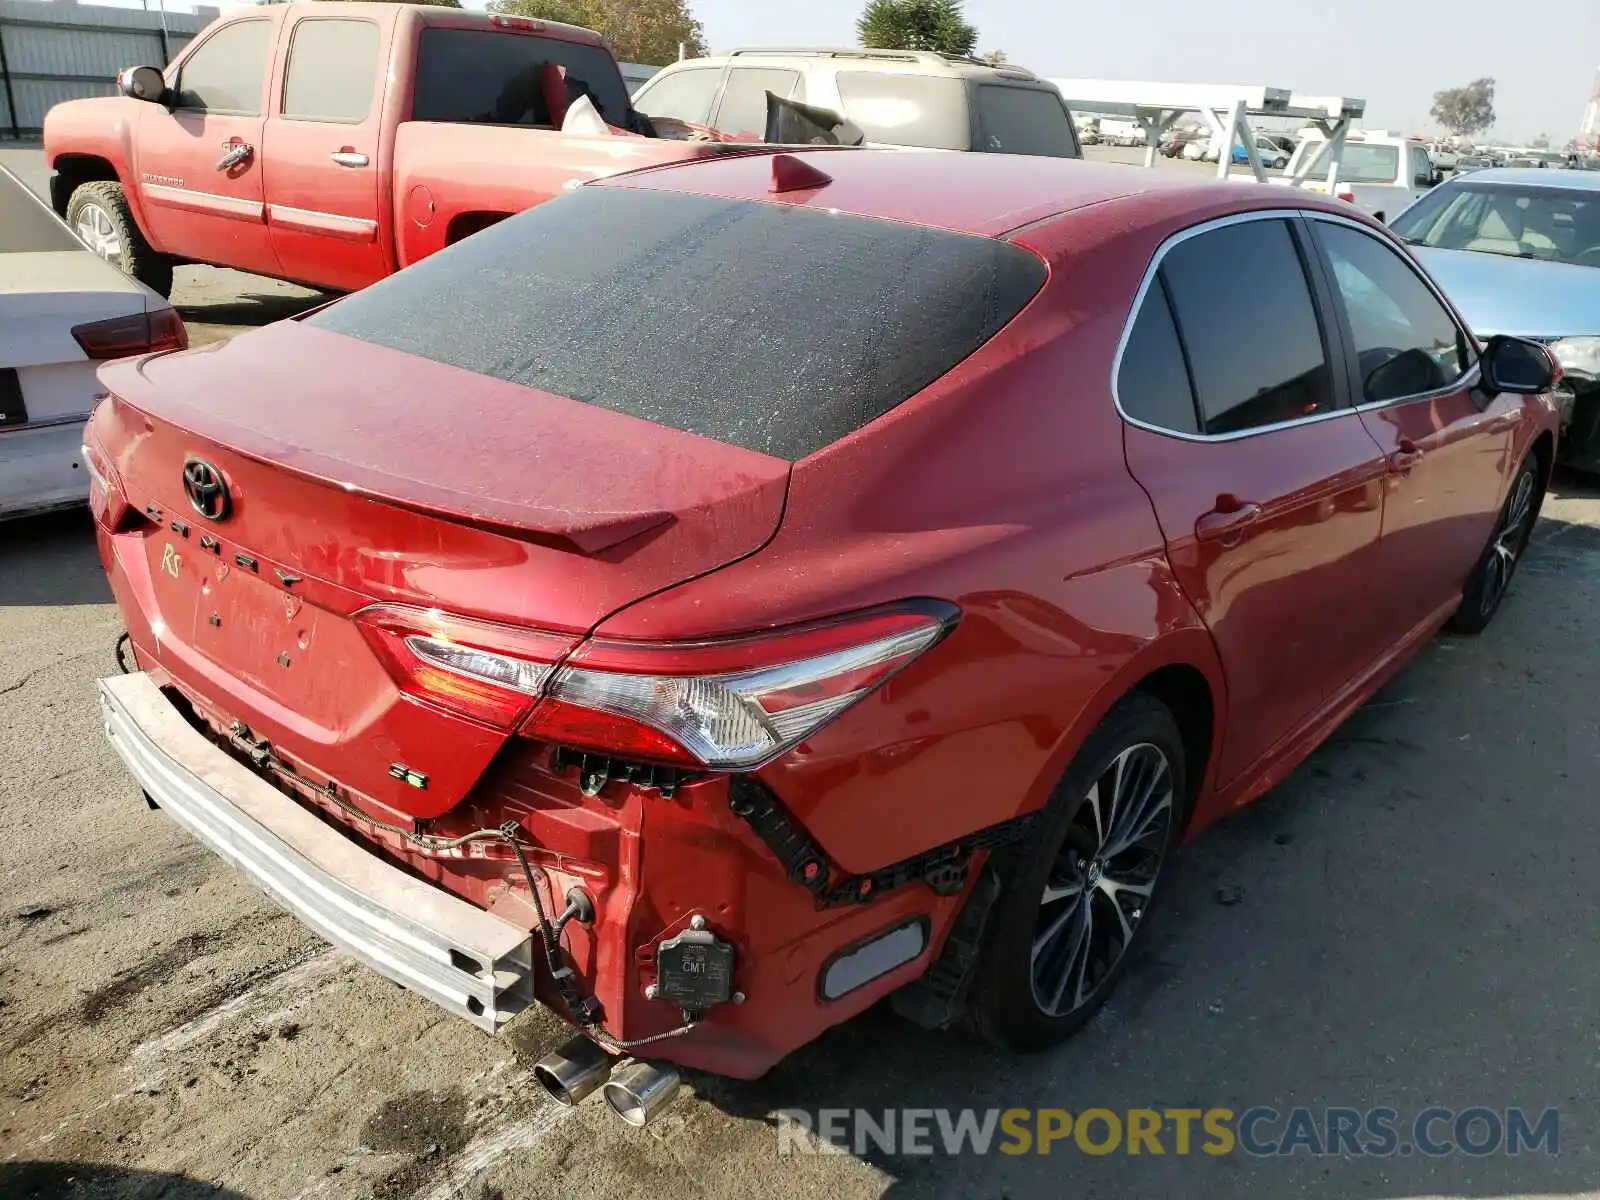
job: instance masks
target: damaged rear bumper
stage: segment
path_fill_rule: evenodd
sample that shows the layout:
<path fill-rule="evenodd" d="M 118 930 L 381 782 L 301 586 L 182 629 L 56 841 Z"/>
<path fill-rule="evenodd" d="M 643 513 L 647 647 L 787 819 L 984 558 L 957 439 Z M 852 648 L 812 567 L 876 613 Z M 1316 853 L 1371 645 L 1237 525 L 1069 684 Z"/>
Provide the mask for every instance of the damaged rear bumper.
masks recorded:
<path fill-rule="evenodd" d="M 492 1033 L 532 1001 L 532 934 L 403 872 L 346 837 L 243 766 L 193 728 L 145 673 L 101 679 L 99 688 L 107 736 L 139 784 L 163 810 L 327 940 L 393 980 Z"/>

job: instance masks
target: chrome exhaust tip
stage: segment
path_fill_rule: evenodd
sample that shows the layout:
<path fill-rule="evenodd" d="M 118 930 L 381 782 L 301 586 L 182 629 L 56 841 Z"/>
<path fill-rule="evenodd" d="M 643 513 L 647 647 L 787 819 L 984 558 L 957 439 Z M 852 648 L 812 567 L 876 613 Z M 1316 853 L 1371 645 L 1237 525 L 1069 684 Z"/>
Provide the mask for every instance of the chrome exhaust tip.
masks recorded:
<path fill-rule="evenodd" d="M 643 1062 L 633 1061 L 620 1066 L 604 1086 L 604 1097 L 609 1106 L 625 1122 L 636 1127 L 644 1127 L 673 1103 L 680 1089 L 681 1079 L 678 1070 Z"/>
<path fill-rule="evenodd" d="M 607 1082 L 612 1070 L 613 1060 L 599 1045 L 586 1037 L 580 1035 L 572 1038 L 540 1060 L 533 1068 L 535 1078 L 551 1098 L 565 1106 L 575 1106 Z"/>

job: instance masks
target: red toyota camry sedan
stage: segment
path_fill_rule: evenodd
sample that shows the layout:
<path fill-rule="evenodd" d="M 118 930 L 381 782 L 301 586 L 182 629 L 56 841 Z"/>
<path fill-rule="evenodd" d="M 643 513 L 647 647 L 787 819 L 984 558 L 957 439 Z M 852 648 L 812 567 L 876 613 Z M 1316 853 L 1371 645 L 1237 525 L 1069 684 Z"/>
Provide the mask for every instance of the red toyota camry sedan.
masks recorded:
<path fill-rule="evenodd" d="M 1481 346 L 1402 244 L 1347 206 L 1303 193 L 1031 157 L 813 151 L 748 155 L 612 178 L 505 221 L 363 292 L 227 343 L 110 366 L 86 442 L 101 553 L 131 638 L 129 672 L 101 684 L 108 732 L 147 797 L 344 950 L 491 1032 L 537 997 L 583 1034 L 543 1069 L 550 1089 L 570 1101 L 601 1085 L 626 1117 L 647 1120 L 678 1063 L 746 1078 L 883 997 L 928 1025 L 965 1023 L 1009 1049 L 1046 1048 L 1080 1027 L 1110 992 L 1151 915 L 1177 843 L 1275 784 L 1441 627 L 1477 633 L 1500 607 L 1539 510 L 1555 448 L 1552 366 L 1539 345 L 1501 337 Z"/>

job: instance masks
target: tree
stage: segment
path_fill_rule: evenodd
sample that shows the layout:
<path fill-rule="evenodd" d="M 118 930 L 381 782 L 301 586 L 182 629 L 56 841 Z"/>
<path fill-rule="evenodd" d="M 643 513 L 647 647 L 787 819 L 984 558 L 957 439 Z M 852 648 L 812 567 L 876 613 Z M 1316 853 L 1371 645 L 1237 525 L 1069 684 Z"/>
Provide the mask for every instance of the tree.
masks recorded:
<path fill-rule="evenodd" d="M 863 45 L 868 48 L 933 51 L 969 57 L 974 51 L 977 41 L 977 29 L 964 19 L 960 0 L 870 0 L 856 26 Z"/>
<path fill-rule="evenodd" d="M 680 42 L 690 56 L 703 56 L 708 52 L 702 26 L 689 11 L 685 0 L 490 0 L 489 11 L 568 23 L 592 29 L 605 37 L 620 60 L 660 66 L 678 60 Z"/>
<path fill-rule="evenodd" d="M 1435 92 L 1431 116 L 1448 130 L 1459 136 L 1468 136 L 1493 126 L 1495 119 L 1494 107 L 1495 81 L 1491 78 L 1479 78 L 1464 86 Z"/>
<path fill-rule="evenodd" d="M 1551 141 L 1548 134 L 1541 132 L 1530 144 L 1531 148 L 1546 150 L 1550 148 Z"/>

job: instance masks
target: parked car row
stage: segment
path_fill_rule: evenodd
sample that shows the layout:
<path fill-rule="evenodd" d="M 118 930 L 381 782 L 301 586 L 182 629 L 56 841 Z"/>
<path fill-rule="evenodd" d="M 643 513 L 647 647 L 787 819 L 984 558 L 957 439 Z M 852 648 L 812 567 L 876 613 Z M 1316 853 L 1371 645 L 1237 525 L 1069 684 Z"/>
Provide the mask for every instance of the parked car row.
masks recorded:
<path fill-rule="evenodd" d="M 312 4 L 248 9 L 218 21 L 164 72 L 130 72 L 120 98 L 61 106 L 46 127 L 56 208 L 8 200 L 49 262 L 21 262 L 23 278 L 97 277 L 106 306 L 55 314 L 83 353 L 40 361 L 64 381 L 102 564 L 128 631 L 129 669 L 99 686 L 108 737 L 147 799 L 346 952 L 491 1034 L 536 1001 L 566 1018 L 576 1036 L 535 1070 L 563 1104 L 600 1091 L 626 1121 L 648 1123 L 675 1094 L 679 1065 L 748 1079 L 882 998 L 929 1028 L 965 1023 L 1002 1049 L 1041 1050 L 1084 1028 L 1137 956 L 1179 844 L 1280 781 L 1440 630 L 1481 633 L 1504 604 L 1558 459 L 1599 470 L 1600 192 L 1557 171 L 1478 172 L 1441 185 L 1421 146 L 1371 135 L 1346 147 L 1347 191 L 1247 186 L 1083 161 L 1061 96 L 1027 72 L 923 53 L 759 50 L 674 64 L 627 97 L 608 50 L 587 30 L 438 8 Z M 356 291 L 314 311 L 190 354 L 164 300 L 111 268 L 169 283 L 174 264 L 217 262 Z M 107 349 L 144 352 L 100 369 L 107 396 L 82 423 L 88 359 Z M 1262 137 L 1261 150 L 1315 175 L 1327 146 Z M 1422 198 L 1386 226 L 1370 214 L 1414 189 Z M 37 364 L 18 361 L 31 430 Z"/>

